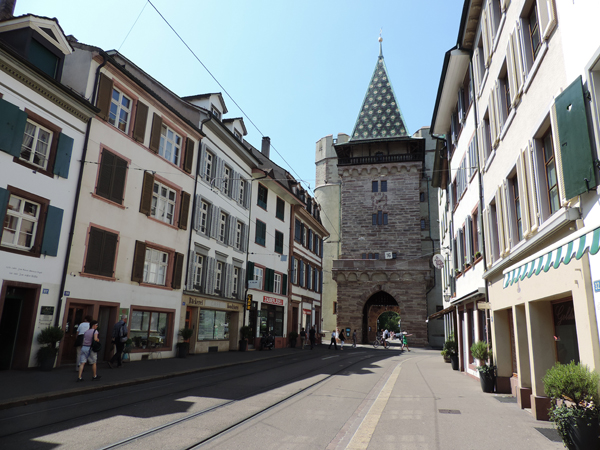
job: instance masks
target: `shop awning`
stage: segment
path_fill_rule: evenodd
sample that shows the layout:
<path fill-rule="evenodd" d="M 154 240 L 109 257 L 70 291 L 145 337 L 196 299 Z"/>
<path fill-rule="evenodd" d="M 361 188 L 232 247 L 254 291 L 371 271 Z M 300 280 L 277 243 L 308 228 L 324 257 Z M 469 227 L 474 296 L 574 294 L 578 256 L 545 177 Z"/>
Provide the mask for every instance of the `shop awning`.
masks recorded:
<path fill-rule="evenodd" d="M 544 273 L 549 271 L 553 266 L 556 270 L 561 263 L 567 265 L 574 259 L 579 260 L 585 253 L 587 249 L 591 255 L 595 255 L 600 250 L 600 226 L 594 229 L 584 228 L 555 243 L 551 246 L 535 254 L 523 261 L 504 270 L 503 273 L 504 277 L 503 288 L 507 288 L 515 283 L 539 274 L 543 271 Z"/>
<path fill-rule="evenodd" d="M 432 314 L 429 316 L 428 317 L 429 320 L 431 320 L 442 316 L 453 311 L 455 309 L 455 305 L 454 305 L 449 306 L 449 307 Z"/>

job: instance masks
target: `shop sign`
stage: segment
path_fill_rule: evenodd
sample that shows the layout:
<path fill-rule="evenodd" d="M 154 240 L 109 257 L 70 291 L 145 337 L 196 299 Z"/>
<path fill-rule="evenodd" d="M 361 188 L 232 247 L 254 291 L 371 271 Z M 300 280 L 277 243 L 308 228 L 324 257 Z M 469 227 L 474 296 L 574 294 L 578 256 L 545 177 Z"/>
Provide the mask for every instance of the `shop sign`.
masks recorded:
<path fill-rule="evenodd" d="M 204 299 L 202 299 L 195 297 L 188 297 L 188 305 L 199 306 L 204 306 Z"/>
<path fill-rule="evenodd" d="M 41 308 L 40 315 L 39 319 L 40 325 L 48 325 L 51 323 L 55 308 L 52 306 L 42 306 Z"/>
<path fill-rule="evenodd" d="M 233 303 L 227 303 L 227 309 L 230 310 L 235 310 L 235 311 L 239 310 L 240 305 Z"/>
<path fill-rule="evenodd" d="M 278 298 L 264 296 L 263 299 L 263 303 L 271 304 L 281 306 L 285 305 L 283 299 L 276 299 Z"/>
<path fill-rule="evenodd" d="M 312 314 L 312 310 L 310 309 L 303 309 L 303 314 L 307 315 L 311 315 Z"/>

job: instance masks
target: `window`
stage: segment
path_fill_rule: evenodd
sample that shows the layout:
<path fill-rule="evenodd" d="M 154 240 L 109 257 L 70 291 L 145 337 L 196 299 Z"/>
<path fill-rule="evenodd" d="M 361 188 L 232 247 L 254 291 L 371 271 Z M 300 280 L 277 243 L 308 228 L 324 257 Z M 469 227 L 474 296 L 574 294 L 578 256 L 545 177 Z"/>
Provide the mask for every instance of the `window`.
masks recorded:
<path fill-rule="evenodd" d="M 528 21 L 527 28 L 534 60 L 537 55 L 541 44 L 539 25 L 537 17 L 537 5 L 534 3 L 528 15 Z"/>
<path fill-rule="evenodd" d="M 263 277 L 264 269 L 260 267 L 254 266 L 254 280 L 255 280 L 259 281 L 259 285 L 258 289 L 262 290 L 263 288 Z"/>
<path fill-rule="evenodd" d="M 421 219 L 420 222 L 420 229 L 423 230 L 427 230 L 427 220 L 425 219 Z"/>
<path fill-rule="evenodd" d="M 129 128 L 132 100 L 117 89 L 113 87 L 108 122 L 125 133 L 129 133 Z"/>
<path fill-rule="evenodd" d="M 313 288 L 313 274 L 314 268 L 308 264 L 307 265 L 306 271 L 307 273 L 307 289 L 312 290 Z"/>
<path fill-rule="evenodd" d="M 312 230 L 309 229 L 307 238 L 308 248 L 311 251 L 313 251 L 313 234 Z"/>
<path fill-rule="evenodd" d="M 298 284 L 298 272 L 299 262 L 297 259 L 293 258 L 293 262 L 292 279 L 292 283 L 296 285 Z"/>
<path fill-rule="evenodd" d="M 235 247 L 239 250 L 243 249 L 242 248 L 242 242 L 243 228 L 243 224 L 237 220 L 236 225 L 236 236 Z"/>
<path fill-rule="evenodd" d="M 266 225 L 265 223 L 258 220 L 256 222 L 256 227 L 255 242 L 260 245 L 265 246 L 266 238 Z"/>
<path fill-rule="evenodd" d="M 123 203 L 125 183 L 127 174 L 128 162 L 122 158 L 103 148 L 101 157 L 96 192 L 97 195 L 119 204 Z"/>
<path fill-rule="evenodd" d="M 302 238 L 302 224 L 299 219 L 295 219 L 295 230 L 294 237 L 295 241 L 300 242 L 301 242 Z"/>
<path fill-rule="evenodd" d="M 204 256 L 200 254 L 195 252 L 193 256 L 193 271 L 192 275 L 193 279 L 193 286 L 194 290 L 200 291 L 202 287 L 204 260 Z"/>
<path fill-rule="evenodd" d="M 333 314 L 337 314 L 338 312 L 338 303 L 334 301 L 333 304 Z"/>
<path fill-rule="evenodd" d="M 240 272 L 240 268 L 236 267 L 233 268 L 232 285 L 232 294 L 234 298 L 238 298 L 239 296 L 239 288 L 238 290 L 239 284 Z"/>
<path fill-rule="evenodd" d="M 307 228 L 302 223 L 301 232 L 302 238 L 301 242 L 304 247 L 307 247 Z"/>
<path fill-rule="evenodd" d="M 223 178 L 223 182 L 222 184 L 223 188 L 223 192 L 225 195 L 229 195 L 231 183 L 230 176 L 231 178 L 231 170 L 228 166 L 224 166 Z"/>
<path fill-rule="evenodd" d="M 168 253 L 147 247 L 144 264 L 143 282 L 151 284 L 162 285 L 166 285 L 166 280 L 169 257 Z"/>
<path fill-rule="evenodd" d="M 425 200 L 425 194 L 424 192 L 420 192 L 419 196 L 420 202 L 424 202 Z"/>
<path fill-rule="evenodd" d="M 200 231 L 205 234 L 209 234 L 209 220 L 208 220 L 210 208 L 211 205 L 204 201 L 201 202 L 200 215 Z"/>
<path fill-rule="evenodd" d="M 283 254 L 283 248 L 284 236 L 283 232 L 275 231 L 275 247 L 274 249 L 276 253 Z"/>
<path fill-rule="evenodd" d="M 267 203 L 268 189 L 264 186 L 261 184 L 258 185 L 257 205 L 261 207 L 266 210 L 267 208 Z"/>
<path fill-rule="evenodd" d="M 239 189 L 239 203 L 243 205 L 245 205 L 245 182 L 244 180 L 240 180 Z"/>
<path fill-rule="evenodd" d="M 510 180 L 510 185 L 511 189 L 513 204 L 513 214 L 515 219 L 515 223 L 516 229 L 514 230 L 516 233 L 516 242 L 520 242 L 523 238 L 523 227 L 521 213 L 521 209 L 519 191 L 518 179 L 516 175 Z"/>
<path fill-rule="evenodd" d="M 300 260 L 299 263 L 299 285 L 302 287 L 306 286 L 305 285 L 305 264 L 304 262 Z"/>
<path fill-rule="evenodd" d="M 220 212 L 219 217 L 219 233 L 218 238 L 220 242 L 225 243 L 226 244 L 228 215 L 224 212 Z"/>
<path fill-rule="evenodd" d="M 216 118 L 221 119 L 221 112 L 213 105 L 211 105 L 211 112 Z"/>
<path fill-rule="evenodd" d="M 475 254 L 480 252 L 478 235 L 479 231 L 479 222 L 478 224 L 479 216 L 479 212 L 480 211 L 476 210 L 473 213 L 472 218 L 472 222 L 471 220 L 473 230 L 472 232 L 473 252 L 474 257 L 476 255 Z"/>
<path fill-rule="evenodd" d="M 387 180 L 382 180 L 381 183 L 381 192 L 387 192 Z"/>
<path fill-rule="evenodd" d="M 182 141 L 182 137 L 165 124 L 162 124 L 159 149 L 159 155 L 179 167 L 180 162 Z"/>
<path fill-rule="evenodd" d="M 552 214 L 560 208 L 559 201 L 558 185 L 555 160 L 554 155 L 554 151 L 551 131 L 549 130 L 542 138 L 542 148 L 543 160 L 545 168 L 546 182 L 546 189 L 550 214 Z"/>
<path fill-rule="evenodd" d="M 313 238 L 314 240 L 313 248 L 316 255 L 320 255 L 319 248 L 320 239 L 319 238 L 315 233 Z"/>
<path fill-rule="evenodd" d="M 94 227 L 90 227 L 84 268 L 83 272 L 87 274 L 97 275 L 107 277 L 114 277 L 114 268 L 118 238 L 117 234 Z"/>
<path fill-rule="evenodd" d="M 28 119 L 26 125 L 21 149 L 20 158 L 22 160 L 30 163 L 45 170 L 48 166 L 48 162 L 50 154 L 52 139 L 53 134 L 51 130 L 47 129 Z"/>
<path fill-rule="evenodd" d="M 217 311 L 201 309 L 199 314 L 198 333 L 197 337 L 198 341 L 229 340 L 229 333 L 231 320 L 231 313 L 226 311 Z"/>
<path fill-rule="evenodd" d="M 378 181 L 372 181 L 372 192 L 378 192 Z"/>
<path fill-rule="evenodd" d="M 15 195 L 10 195 L 3 226 L 1 242 L 3 246 L 29 251 L 34 247 L 36 235 L 40 218 L 41 204 L 29 200 Z"/>
<path fill-rule="evenodd" d="M 172 345 L 168 342 L 169 336 L 169 331 L 173 324 L 173 314 L 170 312 L 165 312 L 153 310 L 137 310 L 132 308 L 129 324 L 129 336 L 133 341 L 132 346 L 137 349 L 144 349 L 149 350 L 169 347 Z"/>
<path fill-rule="evenodd" d="M 475 138 L 472 138 L 469 144 L 468 153 L 468 170 L 467 168 L 468 177 L 471 178 L 475 174 L 477 170 L 476 149 L 476 142 Z"/>
<path fill-rule="evenodd" d="M 286 220 L 284 219 L 285 215 L 285 204 L 284 200 L 278 197 L 277 199 L 276 206 L 276 217 L 281 220 Z"/>
<path fill-rule="evenodd" d="M 212 181 L 212 175 L 214 160 L 214 155 L 211 153 L 207 151 L 205 157 L 205 161 L 204 176 L 205 180 L 209 183 Z"/>
<path fill-rule="evenodd" d="M 372 225 L 387 225 L 388 223 L 388 213 L 385 213 L 381 211 L 376 212 L 378 213 L 372 214 Z"/>
<path fill-rule="evenodd" d="M 238 130 L 234 128 L 234 135 L 237 139 L 242 140 L 243 138 L 242 134 Z"/>
<path fill-rule="evenodd" d="M 214 290 L 220 293 L 222 290 L 223 273 L 224 263 L 220 261 L 216 261 L 215 279 L 215 283 Z"/>
<path fill-rule="evenodd" d="M 176 191 L 156 181 L 154 183 L 152 201 L 151 216 L 170 225 L 174 224 L 175 211 L 177 195 Z"/>
<path fill-rule="evenodd" d="M 281 274 L 277 273 L 275 273 L 274 276 L 274 282 L 273 293 L 277 294 L 281 294 L 282 278 Z"/>

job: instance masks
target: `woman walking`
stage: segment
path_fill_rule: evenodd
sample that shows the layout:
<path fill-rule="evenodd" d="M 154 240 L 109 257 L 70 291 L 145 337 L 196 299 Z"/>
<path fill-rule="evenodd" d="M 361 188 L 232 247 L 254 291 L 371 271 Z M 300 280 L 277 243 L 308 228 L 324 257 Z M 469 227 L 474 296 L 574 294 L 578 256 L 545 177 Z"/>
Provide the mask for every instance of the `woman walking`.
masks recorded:
<path fill-rule="evenodd" d="M 81 350 L 81 354 L 79 362 L 80 363 L 79 370 L 78 383 L 83 381 L 82 375 L 84 367 L 86 363 L 92 364 L 93 377 L 92 380 L 97 380 L 102 377 L 97 375 L 97 353 L 92 350 L 92 342 L 94 341 L 99 342 L 98 330 L 98 321 L 92 319 L 89 330 L 84 333 L 83 344 Z"/>
<path fill-rule="evenodd" d="M 341 343 L 341 348 L 339 349 L 343 350 L 345 339 L 344 330 L 342 329 L 339 334 L 339 339 Z"/>

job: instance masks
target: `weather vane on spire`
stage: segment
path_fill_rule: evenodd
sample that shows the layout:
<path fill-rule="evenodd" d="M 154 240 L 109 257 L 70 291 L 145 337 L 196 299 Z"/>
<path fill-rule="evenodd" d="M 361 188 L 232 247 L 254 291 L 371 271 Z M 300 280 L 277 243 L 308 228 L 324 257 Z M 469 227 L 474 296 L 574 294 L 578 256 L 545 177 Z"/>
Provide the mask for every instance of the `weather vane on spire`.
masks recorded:
<path fill-rule="evenodd" d="M 380 57 L 382 57 L 382 43 L 383 39 L 381 35 L 382 35 L 382 28 L 380 28 L 379 38 L 378 39 L 380 46 Z"/>

